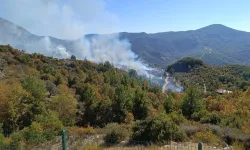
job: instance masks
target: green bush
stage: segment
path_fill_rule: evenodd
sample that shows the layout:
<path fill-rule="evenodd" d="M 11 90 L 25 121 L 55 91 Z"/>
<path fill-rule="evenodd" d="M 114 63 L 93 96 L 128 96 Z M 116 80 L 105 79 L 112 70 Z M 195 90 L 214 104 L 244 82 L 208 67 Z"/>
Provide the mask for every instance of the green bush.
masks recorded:
<path fill-rule="evenodd" d="M 159 114 L 139 122 L 137 122 L 133 129 L 133 133 L 132 136 L 131 141 L 142 141 L 158 143 L 159 142 L 164 142 L 172 140 L 176 140 L 180 141 L 184 140 L 185 137 L 184 132 L 181 132 L 178 127 L 170 118 L 170 117 L 165 114 Z"/>
<path fill-rule="evenodd" d="M 104 136 L 104 141 L 106 145 L 112 145 L 117 144 L 126 139 L 129 135 L 129 131 L 123 126 L 119 125 L 115 123 L 110 123 L 112 124 L 108 124 L 105 128 L 106 132 L 105 138 Z"/>

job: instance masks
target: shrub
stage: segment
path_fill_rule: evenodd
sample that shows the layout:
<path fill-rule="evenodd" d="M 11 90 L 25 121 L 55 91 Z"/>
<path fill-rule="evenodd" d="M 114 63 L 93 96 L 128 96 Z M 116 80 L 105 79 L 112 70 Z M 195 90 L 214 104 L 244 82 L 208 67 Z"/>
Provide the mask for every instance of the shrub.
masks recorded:
<path fill-rule="evenodd" d="M 180 132 L 177 126 L 170 118 L 170 117 L 165 114 L 159 114 L 139 122 L 137 122 L 133 129 L 133 132 L 131 140 L 134 141 L 158 142 L 163 142 L 173 140 L 182 140 L 184 139 L 179 139 L 185 137 L 181 135 L 182 133 L 180 134 Z"/>
<path fill-rule="evenodd" d="M 196 126 L 188 124 L 181 124 L 180 127 L 180 129 L 184 131 L 186 134 L 186 135 L 190 137 L 191 136 L 192 136 L 199 131 L 201 130 Z"/>
<path fill-rule="evenodd" d="M 216 135 L 222 138 L 224 137 L 225 133 L 224 132 L 225 130 L 221 127 L 217 125 L 206 124 L 205 126 L 210 130 Z"/>
<path fill-rule="evenodd" d="M 30 143 L 37 144 L 41 142 L 45 141 L 45 139 L 43 135 L 43 129 L 40 123 L 34 122 L 32 122 L 31 126 L 28 127 L 23 130 L 23 135 L 26 141 Z"/>
<path fill-rule="evenodd" d="M 94 128 L 89 126 L 87 128 L 75 127 L 70 127 L 69 129 L 69 133 L 77 137 L 83 137 L 87 135 L 94 134 L 95 132 Z"/>
<path fill-rule="evenodd" d="M 110 123 L 112 124 L 108 124 L 105 128 L 106 132 L 105 138 L 104 136 L 104 141 L 106 145 L 110 145 L 117 144 L 126 139 L 129 135 L 129 131 L 123 126 L 119 125 L 115 123 Z"/>
<path fill-rule="evenodd" d="M 221 143 L 221 139 L 214 134 L 213 135 L 212 131 L 200 131 L 202 132 L 197 132 L 193 137 L 192 135 L 192 139 L 196 142 L 202 142 L 208 144 L 215 145 Z"/>

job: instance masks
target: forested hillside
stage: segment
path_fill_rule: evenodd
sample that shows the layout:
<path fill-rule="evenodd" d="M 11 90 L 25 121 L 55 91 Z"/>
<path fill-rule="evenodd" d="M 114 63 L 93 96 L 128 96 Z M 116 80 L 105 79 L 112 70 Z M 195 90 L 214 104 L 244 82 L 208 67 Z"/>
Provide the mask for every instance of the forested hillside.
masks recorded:
<path fill-rule="evenodd" d="M 210 66 L 205 64 L 199 59 L 188 58 L 184 58 L 168 66 L 166 70 L 171 73 L 174 77 L 181 82 L 183 86 L 187 88 L 190 85 L 194 85 L 194 84 L 198 87 L 203 90 L 205 85 L 208 92 L 213 93 L 218 89 L 224 89 L 228 90 L 233 91 L 241 90 L 246 91 L 250 85 L 250 67 L 246 66 L 235 65 L 221 66 Z"/>
<path fill-rule="evenodd" d="M 165 143 L 171 140 L 178 142 L 183 141 L 203 142 L 212 145 L 223 145 L 227 144 L 249 148 L 250 140 L 250 89 L 245 88 L 244 90 L 236 89 L 232 94 L 218 95 L 205 95 L 195 85 L 186 89 L 184 93 L 171 93 L 173 92 L 162 93 L 161 88 L 150 85 L 147 81 L 140 78 L 133 69 L 128 72 L 115 68 L 108 62 L 97 64 L 91 62 L 87 60 L 76 60 L 74 55 L 69 59 L 59 59 L 47 57 L 37 53 L 29 54 L 11 47 L 2 45 L 0 51 L 0 147 L 6 147 L 14 149 L 19 149 L 24 146 L 27 149 L 44 142 L 53 140 L 56 136 L 60 135 L 61 130 L 65 129 L 69 132 L 94 134 L 91 132 L 99 128 L 98 131 L 108 129 L 105 133 L 104 142 L 108 146 L 119 143 L 124 140 L 133 141 L 143 141 L 156 144 Z"/>

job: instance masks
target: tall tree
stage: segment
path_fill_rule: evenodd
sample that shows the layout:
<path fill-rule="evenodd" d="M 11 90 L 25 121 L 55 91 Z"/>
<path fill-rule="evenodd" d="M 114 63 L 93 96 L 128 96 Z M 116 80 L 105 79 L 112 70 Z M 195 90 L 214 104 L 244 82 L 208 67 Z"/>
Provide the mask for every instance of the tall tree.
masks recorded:
<path fill-rule="evenodd" d="M 199 91 L 195 88 L 193 87 L 189 87 L 191 88 L 188 88 L 183 98 L 182 103 L 182 111 L 183 115 L 189 118 L 191 118 L 191 117 L 193 113 L 201 111 L 204 107 L 203 100 L 201 99 L 201 95 Z"/>

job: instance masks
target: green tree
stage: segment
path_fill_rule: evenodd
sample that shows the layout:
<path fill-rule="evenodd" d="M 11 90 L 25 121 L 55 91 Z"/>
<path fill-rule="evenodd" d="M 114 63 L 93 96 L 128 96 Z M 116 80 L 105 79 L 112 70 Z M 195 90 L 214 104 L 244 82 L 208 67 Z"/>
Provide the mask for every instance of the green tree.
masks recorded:
<path fill-rule="evenodd" d="M 203 100 L 201 99 L 201 95 L 199 91 L 193 87 L 191 87 L 186 90 L 188 91 L 186 91 L 182 101 L 182 105 L 181 107 L 183 115 L 189 118 L 191 118 L 192 114 L 195 113 L 199 112 L 200 111 L 205 108 L 204 107 Z"/>
<path fill-rule="evenodd" d="M 115 121 L 118 122 L 123 122 L 125 120 L 127 113 L 132 111 L 133 103 L 133 101 L 134 97 L 132 92 L 127 89 L 122 85 L 121 85 L 117 87 L 115 91 L 115 95 L 114 100 L 112 104 L 112 109 L 115 117 Z"/>
<path fill-rule="evenodd" d="M 137 119 L 145 119 L 147 116 L 149 111 L 149 107 L 150 105 L 149 100 L 147 94 L 143 91 L 139 89 L 138 88 L 135 94 L 134 104 L 133 109 L 134 118 Z"/>
<path fill-rule="evenodd" d="M 164 103 L 164 107 L 166 111 L 166 113 L 171 113 L 173 109 L 173 97 L 170 95 L 169 94 Z"/>
<path fill-rule="evenodd" d="M 46 92 L 45 83 L 41 80 L 38 79 L 34 77 L 29 76 L 28 78 L 27 76 L 27 78 L 23 80 L 22 85 L 25 90 L 29 92 L 30 92 L 36 102 L 40 101 L 44 99 L 46 95 L 45 96 Z"/>
<path fill-rule="evenodd" d="M 85 105 L 84 104 L 84 108 L 83 123 L 85 124 L 96 125 L 97 120 L 97 115 L 99 104 L 100 106 L 101 97 L 100 93 L 98 93 L 95 87 L 91 85 L 88 84 L 86 85 L 80 89 L 79 90 L 80 97 L 81 101 L 83 101 Z"/>
<path fill-rule="evenodd" d="M 41 80 L 34 77 L 29 76 L 22 81 L 22 85 L 25 90 L 30 93 L 30 94 L 27 99 L 28 99 L 29 111 L 27 115 L 27 118 L 25 122 L 25 125 L 30 125 L 33 120 L 35 115 L 43 113 L 45 111 L 46 111 L 44 100 L 46 96 L 46 88 L 45 83 Z"/>

